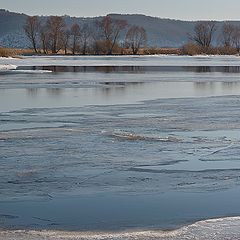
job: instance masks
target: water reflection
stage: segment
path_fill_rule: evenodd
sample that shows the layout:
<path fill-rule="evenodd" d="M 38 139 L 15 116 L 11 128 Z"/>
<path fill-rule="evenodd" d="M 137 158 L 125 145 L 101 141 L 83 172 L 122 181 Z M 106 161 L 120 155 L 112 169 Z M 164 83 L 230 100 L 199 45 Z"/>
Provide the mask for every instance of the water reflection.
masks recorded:
<path fill-rule="evenodd" d="M 238 66 L 183 66 L 23 66 L 16 68 L 19 70 L 38 70 L 51 71 L 56 73 L 59 72 L 88 72 L 111 73 L 136 73 L 157 72 L 184 72 L 207 73 L 219 72 L 226 73 L 240 73 L 240 67 Z"/>
<path fill-rule="evenodd" d="M 197 90 L 203 91 L 210 90 L 214 90 L 216 86 L 215 82 L 195 82 L 194 84 L 194 88 Z"/>
<path fill-rule="evenodd" d="M 214 70 L 213 67 L 205 66 L 197 66 L 199 67 L 194 68 L 196 67 L 193 67 L 193 72 L 201 73 L 205 73 L 212 72 Z"/>
<path fill-rule="evenodd" d="M 23 108 L 40 108 L 63 107 L 75 107 L 91 105 L 106 105 L 129 104 L 136 104 L 140 102 L 159 99 L 178 98 L 210 97 L 217 96 L 240 95 L 240 82 L 165 82 L 133 83 L 121 82 L 111 83 L 107 81 L 104 84 L 92 87 L 76 88 L 65 88 L 61 87 L 55 88 L 32 88 L 27 90 L 19 88 L 15 89 L 5 89 L 0 95 L 0 102 L 5 103 L 5 104 L 0 105 L 0 112 L 22 109 Z"/>
<path fill-rule="evenodd" d="M 239 66 L 231 67 L 232 66 L 226 67 L 226 66 L 222 68 L 224 68 L 224 72 L 229 73 L 239 73 L 240 71 L 240 67 Z"/>
<path fill-rule="evenodd" d="M 208 66 L 199 66 L 195 67 L 185 67 L 186 71 L 190 71 L 198 73 L 209 73 L 214 72 L 231 73 L 240 73 L 240 67 L 238 66 L 214 66 L 216 67 L 210 66 L 212 67 Z"/>
<path fill-rule="evenodd" d="M 239 88 L 240 84 L 239 82 L 222 82 L 222 85 L 224 89 L 229 89 L 233 90 L 237 88 Z"/>
<path fill-rule="evenodd" d="M 137 95 L 141 93 L 143 97 L 151 98 L 151 93 L 153 98 L 155 98 L 157 94 L 159 98 L 164 97 L 170 98 L 174 97 L 203 96 L 211 96 L 211 94 L 216 94 L 223 95 L 231 93 L 235 93 L 240 94 L 240 82 L 174 82 L 164 83 L 158 82 L 154 83 L 136 82 L 103 82 L 101 87 L 89 88 L 84 89 L 82 88 L 42 88 L 30 88 L 26 89 L 28 96 L 33 97 L 41 97 L 44 91 L 48 96 L 53 97 L 58 97 L 67 93 L 73 96 L 78 96 L 79 94 L 88 98 L 95 99 L 95 94 L 99 94 L 103 96 L 112 96 L 112 98 L 117 95 L 123 98 L 127 95 L 133 95 L 130 97 L 134 98 L 134 95 Z M 94 93 L 92 96 L 92 91 Z M 71 90 L 71 93 L 68 91 Z"/>
<path fill-rule="evenodd" d="M 145 83 L 143 82 L 105 82 L 101 83 L 102 85 L 111 86 L 124 86 L 122 87 L 132 86 L 141 85 Z"/>
<path fill-rule="evenodd" d="M 26 90 L 28 95 L 31 97 L 37 96 L 39 89 L 40 88 L 29 88 L 27 89 Z"/>
<path fill-rule="evenodd" d="M 64 89 L 62 88 L 50 88 L 46 89 L 47 93 L 52 96 L 59 96 L 63 93 Z"/>

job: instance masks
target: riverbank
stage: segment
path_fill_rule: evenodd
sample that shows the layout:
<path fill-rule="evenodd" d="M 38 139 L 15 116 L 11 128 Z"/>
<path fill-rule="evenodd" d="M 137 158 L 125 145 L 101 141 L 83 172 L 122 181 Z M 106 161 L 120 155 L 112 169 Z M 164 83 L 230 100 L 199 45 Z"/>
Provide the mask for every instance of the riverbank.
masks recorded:
<path fill-rule="evenodd" d="M 239 234 L 240 217 L 231 217 L 233 218 L 228 218 L 212 219 L 204 221 L 197 222 L 193 224 L 186 226 L 176 230 L 170 231 L 144 231 L 144 230 L 121 232 L 94 232 L 52 231 L 27 231 L 23 230 L 13 231 L 0 231 L 0 239 L 9 240 L 41 240 L 39 239 L 52 240 L 58 239 L 65 240 L 108 240 L 108 239 L 115 240 L 132 240 L 136 239 L 153 240 L 157 239 L 172 240 L 183 239 L 181 240 L 190 239 L 202 240 L 209 239 L 216 239 L 220 240 L 225 239 L 239 239 L 240 233 Z"/>
<path fill-rule="evenodd" d="M 195 46 L 193 45 L 186 45 L 181 48 L 156 48 L 154 47 L 141 49 L 138 54 L 134 55 L 130 52 L 128 50 L 124 49 L 118 52 L 114 52 L 111 56 L 140 56 L 161 55 L 167 55 L 190 56 L 239 56 L 239 52 L 232 50 L 234 49 L 216 48 L 212 48 L 207 51 L 203 51 Z M 68 50 L 67 54 L 63 51 L 59 51 L 59 53 L 55 54 L 45 54 L 40 50 L 39 49 L 39 53 L 35 53 L 32 49 L 22 49 L 0 48 L 0 57 L 4 57 L 8 58 L 11 57 L 18 58 L 22 56 L 110 56 L 103 53 L 95 54 L 90 52 L 84 55 L 80 54 L 74 54 L 74 55 L 69 51 Z"/>
<path fill-rule="evenodd" d="M 9 48 L 0 48 L 0 57 L 4 57 L 7 58 L 12 57 L 17 58 L 24 55 L 34 55 L 34 52 L 30 49 L 25 49 Z"/>

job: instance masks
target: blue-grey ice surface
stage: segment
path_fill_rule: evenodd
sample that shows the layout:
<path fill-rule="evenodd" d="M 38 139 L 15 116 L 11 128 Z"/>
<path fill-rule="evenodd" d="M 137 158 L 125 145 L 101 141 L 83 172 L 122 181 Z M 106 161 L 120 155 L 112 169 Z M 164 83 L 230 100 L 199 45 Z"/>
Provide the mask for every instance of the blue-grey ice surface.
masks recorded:
<path fill-rule="evenodd" d="M 4 236 L 8 239 L 19 234 L 18 239 L 39 239 L 31 232 L 12 232 L 8 229 L 32 229 L 105 231 L 109 230 L 150 229 L 173 229 L 202 219 L 239 216 L 240 152 L 240 104 L 239 57 L 206 56 L 202 57 L 156 56 L 140 57 L 28 57 L 21 59 L 0 59 L 0 128 L 0 227 L 9 230 L 0 233 L 0 238 Z M 213 222 L 200 222 L 196 229 L 178 237 L 182 239 L 205 239 L 203 233 L 210 234 L 208 227 L 229 226 L 227 230 L 214 239 L 221 239 L 225 234 L 232 233 L 232 239 L 240 234 L 236 229 L 239 224 L 239 218 L 228 218 Z M 136 239 L 137 235 L 142 239 L 161 239 L 159 233 L 154 232 L 148 235 L 133 232 L 123 235 L 106 235 L 95 239 Z M 89 71 L 75 71 L 77 66 L 93 66 L 99 68 Z M 143 68 L 106 69 L 102 66 L 138 66 Z M 49 239 L 59 239 L 58 233 L 47 232 Z M 153 71 L 152 66 L 168 66 Z M 170 234 L 163 239 L 179 239 Z M 66 239 L 82 239 L 72 236 L 65 235 Z M 60 70 L 59 66 L 69 66 Z"/>

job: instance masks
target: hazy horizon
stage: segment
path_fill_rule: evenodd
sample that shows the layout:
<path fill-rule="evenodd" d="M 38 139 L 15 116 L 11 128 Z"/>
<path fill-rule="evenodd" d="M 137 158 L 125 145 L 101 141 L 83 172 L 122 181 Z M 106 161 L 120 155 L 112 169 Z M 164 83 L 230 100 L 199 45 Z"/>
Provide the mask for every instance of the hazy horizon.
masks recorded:
<path fill-rule="evenodd" d="M 206 0 L 181 0 L 181 2 L 178 0 L 149 0 L 147 3 L 143 0 L 133 0 L 130 2 L 126 0 L 122 0 L 121 2 L 114 2 L 111 0 L 102 0 L 101 4 L 96 0 L 81 1 L 73 0 L 68 0 L 66 5 L 66 1 L 62 0 L 54 0 L 50 1 L 44 0 L 40 1 L 32 0 L 25 0 L 24 3 L 20 0 L 0 0 L 2 9 L 4 9 L 15 12 L 24 13 L 30 15 L 67 15 L 75 17 L 90 17 L 103 16 L 107 14 L 141 14 L 154 17 L 189 21 L 204 20 L 215 20 L 219 21 L 230 20 L 240 20 L 240 16 L 237 9 L 240 7 L 240 0 L 232 0 L 227 2 L 224 0 L 211 0 L 211 3 Z"/>

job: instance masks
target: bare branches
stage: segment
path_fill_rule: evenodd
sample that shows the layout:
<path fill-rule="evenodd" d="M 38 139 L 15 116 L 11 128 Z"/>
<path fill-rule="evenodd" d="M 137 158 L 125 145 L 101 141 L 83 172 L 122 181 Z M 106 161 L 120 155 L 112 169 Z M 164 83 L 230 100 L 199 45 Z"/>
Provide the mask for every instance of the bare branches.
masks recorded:
<path fill-rule="evenodd" d="M 126 35 L 125 43 L 127 48 L 131 48 L 133 54 L 137 54 L 140 48 L 141 47 L 146 45 L 147 41 L 147 37 L 145 29 L 141 27 L 136 26 L 132 26 L 128 31 Z"/>
<path fill-rule="evenodd" d="M 78 50 L 78 53 L 80 48 L 80 44 L 79 42 L 81 34 L 80 27 L 77 23 L 76 23 L 72 25 L 71 29 L 70 33 L 71 32 L 72 42 L 72 46 L 71 48 L 73 56 Z"/>
<path fill-rule="evenodd" d="M 211 46 L 214 34 L 216 30 L 216 22 L 212 21 L 206 21 L 204 22 L 198 22 L 196 25 L 194 29 L 194 34 L 189 38 L 192 40 L 198 45 L 204 49 L 208 49 Z"/>
<path fill-rule="evenodd" d="M 31 16 L 29 16 L 26 21 L 26 22 L 24 26 L 24 30 L 26 34 L 26 35 L 30 41 L 33 48 L 34 49 L 35 53 L 38 53 L 37 47 L 38 39 L 39 27 L 40 29 L 40 23 L 37 16 L 29 17 Z"/>
<path fill-rule="evenodd" d="M 92 33 L 93 29 L 89 26 L 90 25 L 85 23 L 82 27 L 81 30 L 80 40 L 81 44 L 81 51 L 84 56 L 87 52 L 87 50 L 89 46 L 89 44 L 92 38 Z"/>
<path fill-rule="evenodd" d="M 67 55 L 69 45 L 71 34 L 70 30 L 68 29 L 67 28 L 64 32 L 62 40 L 63 41 L 64 51 L 65 55 Z"/>
<path fill-rule="evenodd" d="M 63 17 L 55 16 L 51 16 L 47 21 L 46 25 L 49 33 L 49 39 L 52 53 L 55 54 L 59 52 L 59 51 L 63 46 L 63 42 L 62 40 L 66 25 L 64 20 Z"/>
<path fill-rule="evenodd" d="M 233 47 L 234 43 L 235 27 L 235 26 L 229 23 L 225 23 L 222 28 L 221 39 L 222 37 L 222 42 L 224 47 Z"/>
<path fill-rule="evenodd" d="M 96 22 L 86 23 L 79 24 L 84 20 L 75 19 L 75 23 L 72 24 L 68 22 L 68 26 L 65 22 L 64 17 L 52 16 L 47 18 L 43 18 L 41 22 L 38 17 L 29 17 L 26 22 L 24 29 L 27 36 L 31 42 L 31 44 L 36 53 L 53 54 L 63 53 L 68 54 L 82 54 L 84 55 L 89 53 L 98 54 L 108 54 L 130 52 L 124 48 L 126 44 L 131 50 L 133 54 L 137 54 L 140 48 L 146 46 L 147 38 L 146 31 L 142 27 L 134 26 L 130 26 L 125 36 L 124 31 L 127 26 L 127 22 L 124 20 L 114 18 L 109 15 Z"/>
<path fill-rule="evenodd" d="M 100 28 L 102 35 L 106 45 L 107 50 L 107 54 L 112 54 L 113 49 L 116 44 L 117 41 L 122 30 L 127 26 L 127 22 L 123 20 L 115 19 L 114 19 L 109 16 L 105 16 L 101 21 L 97 22 L 98 27 Z"/>
<path fill-rule="evenodd" d="M 40 33 L 39 31 L 41 43 L 42 45 L 42 49 L 44 54 L 48 54 L 48 49 L 50 48 L 49 39 L 49 34 L 46 24 L 42 24 L 40 28 Z"/>
<path fill-rule="evenodd" d="M 240 50 L 240 27 L 238 26 L 236 26 L 234 30 L 233 37 L 233 44 L 239 54 Z"/>

